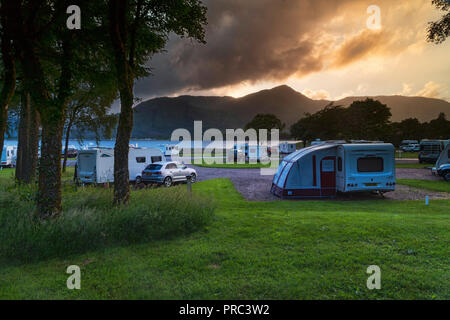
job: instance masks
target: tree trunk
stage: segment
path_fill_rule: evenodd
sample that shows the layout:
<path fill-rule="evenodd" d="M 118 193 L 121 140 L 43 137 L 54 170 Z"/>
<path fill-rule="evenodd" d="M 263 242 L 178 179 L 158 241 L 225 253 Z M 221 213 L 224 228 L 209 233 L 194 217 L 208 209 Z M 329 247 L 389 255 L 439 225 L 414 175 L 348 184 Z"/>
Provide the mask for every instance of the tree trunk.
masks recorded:
<path fill-rule="evenodd" d="M 133 65 L 133 61 L 127 61 L 126 44 L 127 44 L 126 15 L 128 4 L 127 0 L 109 1 L 109 29 L 114 53 L 120 96 L 121 106 L 121 110 L 117 132 L 114 154 L 114 204 L 120 205 L 129 203 L 130 192 L 128 162 L 129 144 L 133 123 L 133 112 L 132 108 L 133 102 L 133 70 L 130 64 Z M 130 53 L 131 59 L 134 55 Z"/>
<path fill-rule="evenodd" d="M 7 122 L 7 116 L 8 106 L 12 97 L 14 94 L 16 79 L 16 75 L 15 60 L 12 51 L 12 35 L 11 17 L 13 6 L 11 1 L 3 1 L 0 10 L 0 20 L 2 27 L 1 50 L 3 63 L 4 73 L 2 81 L 3 83 L 3 87 L 0 96 L 0 157 L 3 150 L 4 142 L 4 138 Z"/>
<path fill-rule="evenodd" d="M 41 156 L 39 167 L 39 191 L 37 201 L 38 210 L 41 218 L 45 218 L 57 216 L 61 213 L 62 209 L 61 200 L 61 165 L 60 156 L 62 151 L 61 140 L 62 142 L 63 120 L 59 117 L 54 117 L 52 120 L 51 117 L 47 117 L 42 120 L 43 131 L 42 129 Z"/>
<path fill-rule="evenodd" d="M 46 86 L 45 75 L 39 58 L 37 54 L 38 43 L 38 39 L 34 37 L 37 33 L 36 24 L 28 23 L 27 28 L 22 26 L 22 36 L 17 39 L 19 52 L 21 52 L 21 62 L 24 73 L 24 82 L 26 90 L 31 94 L 33 104 L 36 104 L 42 125 L 41 158 L 39 164 L 39 191 L 37 195 L 37 211 L 39 216 L 44 219 L 58 215 L 62 212 L 61 197 L 61 146 L 66 100 L 70 93 L 70 81 L 72 77 L 70 66 L 72 59 L 70 43 L 70 38 L 65 39 L 62 43 L 63 56 L 61 59 L 61 74 L 59 80 L 59 88 L 57 96 L 51 97 Z"/>
<path fill-rule="evenodd" d="M 18 150 L 16 170 L 15 177 L 18 182 L 27 184 L 35 181 L 38 158 L 39 142 L 39 115 L 35 106 L 31 102 L 30 94 L 26 92 L 22 92 L 22 99 L 20 113 L 19 133 L 18 142 Z"/>
<path fill-rule="evenodd" d="M 69 142 L 70 134 L 72 123 L 72 119 L 71 119 L 68 124 L 66 129 L 65 142 L 64 156 L 62 168 L 62 172 L 66 172 L 66 167 L 68 155 L 68 146 Z"/>
<path fill-rule="evenodd" d="M 129 92 L 121 92 L 120 96 L 121 100 L 121 110 L 118 128 L 117 131 L 114 155 L 114 202 L 117 205 L 129 203 L 130 192 L 128 163 L 129 147 L 130 138 L 133 124 L 133 113 L 132 108 L 133 94 Z"/>
<path fill-rule="evenodd" d="M 30 125 L 30 97 L 28 93 L 23 90 L 21 94 L 20 118 L 19 122 L 18 139 L 18 145 L 16 165 L 15 175 L 16 181 L 20 183 L 24 183 L 24 174 L 25 158 L 28 152 L 29 141 L 30 137 L 30 133 L 29 129 Z"/>

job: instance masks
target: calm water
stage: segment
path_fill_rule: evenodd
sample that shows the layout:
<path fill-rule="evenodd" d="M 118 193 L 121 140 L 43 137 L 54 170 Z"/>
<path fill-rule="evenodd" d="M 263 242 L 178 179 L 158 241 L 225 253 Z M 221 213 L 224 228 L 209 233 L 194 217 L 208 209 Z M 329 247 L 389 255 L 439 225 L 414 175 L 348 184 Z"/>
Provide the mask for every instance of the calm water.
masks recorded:
<path fill-rule="evenodd" d="M 98 144 L 95 140 L 86 140 L 81 143 L 77 140 L 69 140 L 69 147 L 74 147 L 77 149 L 85 149 L 91 147 L 99 147 L 114 148 L 115 140 L 100 140 Z M 172 144 L 176 145 L 180 142 L 165 140 L 130 140 L 130 144 L 138 147 L 147 148 L 158 148 L 164 151 L 164 146 L 168 144 Z M 17 139 L 5 139 L 5 145 L 17 146 Z M 211 142 L 205 141 L 202 142 L 203 147 L 207 146 Z M 61 143 L 64 149 L 64 142 Z M 186 141 L 186 143 L 180 145 L 189 144 Z"/>

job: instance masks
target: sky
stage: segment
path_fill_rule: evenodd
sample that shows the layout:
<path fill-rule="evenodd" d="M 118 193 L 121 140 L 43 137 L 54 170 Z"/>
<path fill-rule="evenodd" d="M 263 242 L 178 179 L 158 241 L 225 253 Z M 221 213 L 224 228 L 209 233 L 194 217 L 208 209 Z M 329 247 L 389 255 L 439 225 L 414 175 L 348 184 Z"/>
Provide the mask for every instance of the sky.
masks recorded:
<path fill-rule="evenodd" d="M 335 100 L 349 96 L 384 95 L 403 95 L 450 99 L 450 39 L 439 45 L 426 42 L 426 30 L 429 22 L 439 19 L 443 13 L 431 5 L 431 0 L 206 0 L 208 23 L 206 30 L 206 44 L 199 44 L 192 40 L 171 37 L 164 51 L 154 56 L 148 63 L 153 75 L 136 81 L 135 96 L 144 100 L 158 96 L 199 95 L 214 95 L 240 97 L 253 92 L 285 84 L 313 99 L 326 99 Z"/>

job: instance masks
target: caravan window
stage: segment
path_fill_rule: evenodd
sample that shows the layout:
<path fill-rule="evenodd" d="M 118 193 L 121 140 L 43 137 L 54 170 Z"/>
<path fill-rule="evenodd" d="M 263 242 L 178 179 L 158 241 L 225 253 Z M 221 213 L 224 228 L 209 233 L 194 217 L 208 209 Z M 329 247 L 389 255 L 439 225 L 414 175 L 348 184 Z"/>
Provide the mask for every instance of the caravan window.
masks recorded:
<path fill-rule="evenodd" d="M 384 169 L 383 162 L 383 158 L 379 157 L 367 157 L 363 158 L 358 158 L 357 163 L 358 172 L 382 172 Z"/>
<path fill-rule="evenodd" d="M 146 161 L 146 157 L 136 157 L 136 162 L 139 163 L 145 163 Z"/>
<path fill-rule="evenodd" d="M 338 157 L 338 171 L 342 171 L 342 158 L 340 157 Z"/>
<path fill-rule="evenodd" d="M 160 162 L 162 161 L 162 157 L 160 156 L 153 156 L 151 157 L 151 161 L 152 163 L 156 162 Z"/>
<path fill-rule="evenodd" d="M 102 158 L 111 157 L 111 155 L 106 154 L 102 154 L 101 156 Z"/>

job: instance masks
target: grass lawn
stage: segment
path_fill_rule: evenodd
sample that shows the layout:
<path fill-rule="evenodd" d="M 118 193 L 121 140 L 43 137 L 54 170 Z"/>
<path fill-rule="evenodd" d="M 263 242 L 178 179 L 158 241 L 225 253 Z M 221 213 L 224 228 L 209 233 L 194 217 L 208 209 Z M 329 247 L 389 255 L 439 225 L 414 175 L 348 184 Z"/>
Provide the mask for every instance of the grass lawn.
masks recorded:
<path fill-rule="evenodd" d="M 450 200 L 434 201 L 427 207 L 422 201 L 311 201 L 245 202 L 228 179 L 216 179 L 194 184 L 194 192 L 214 197 L 217 204 L 215 221 L 206 230 L 168 240 L 161 240 L 132 245 L 115 247 L 21 265 L 6 263 L 0 266 L 0 298 L 5 299 L 392 299 L 450 299 L 449 254 Z M 72 263 L 81 267 L 81 290 L 67 290 L 65 269 Z M 381 269 L 381 290 L 368 290 L 366 269 L 370 265 L 378 265 Z"/>
<path fill-rule="evenodd" d="M 433 164 L 427 163 L 421 163 L 423 164 L 417 163 L 396 163 L 396 168 L 411 168 L 424 169 L 429 168 L 434 166 Z"/>
<path fill-rule="evenodd" d="M 396 179 L 397 184 L 407 185 L 407 186 L 424 189 L 433 191 L 444 192 L 450 192 L 450 183 L 443 180 L 439 181 L 426 180 L 408 179 Z"/>
<path fill-rule="evenodd" d="M 397 158 L 413 158 L 418 159 L 418 152 L 402 152 L 396 151 L 395 156 Z"/>

